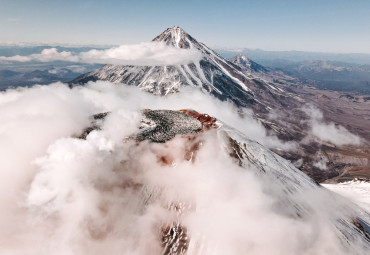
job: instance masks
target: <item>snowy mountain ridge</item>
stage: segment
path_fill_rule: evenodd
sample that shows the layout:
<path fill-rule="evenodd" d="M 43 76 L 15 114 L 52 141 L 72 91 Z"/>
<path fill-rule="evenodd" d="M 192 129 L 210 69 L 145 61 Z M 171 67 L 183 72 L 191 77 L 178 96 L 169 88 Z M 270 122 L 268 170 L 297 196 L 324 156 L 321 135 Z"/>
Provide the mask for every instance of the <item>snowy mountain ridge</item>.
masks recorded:
<path fill-rule="evenodd" d="M 158 95 L 165 95 L 178 92 L 182 87 L 189 86 L 199 88 L 204 92 L 211 94 L 223 101 L 228 100 L 232 101 L 238 106 L 249 106 L 258 104 L 260 108 L 266 108 L 255 96 L 250 87 L 259 87 L 260 85 L 255 82 L 256 77 L 243 72 L 241 68 L 221 57 L 215 52 L 202 43 L 196 40 L 179 27 L 175 26 L 166 30 L 161 34 L 154 38 L 153 41 L 158 42 L 163 42 L 174 47 L 185 49 L 195 49 L 202 53 L 202 58 L 200 62 L 196 61 L 186 65 L 156 66 L 139 66 L 117 65 L 106 65 L 101 68 L 76 78 L 70 83 L 75 84 L 83 84 L 89 81 L 104 80 L 116 83 L 122 83 L 136 86 L 143 90 Z M 276 89 L 269 86 L 265 85 L 269 89 Z"/>
<path fill-rule="evenodd" d="M 151 155 L 150 169 L 141 164 L 141 156 L 130 157 L 122 164 L 117 167 L 116 174 L 127 184 L 119 186 L 117 196 L 124 197 L 130 195 L 130 205 L 138 209 L 127 214 L 134 218 L 137 211 L 150 214 L 151 208 L 160 206 L 162 218 L 151 217 L 151 224 L 158 228 L 147 230 L 154 236 L 159 235 L 157 243 L 152 243 L 153 248 L 158 246 L 158 254 L 224 254 L 218 248 L 229 254 L 238 254 L 247 250 L 253 254 L 271 254 L 271 250 L 264 242 L 258 243 L 253 235 L 245 238 L 244 233 L 251 231 L 264 240 L 277 239 L 281 238 L 281 231 L 265 231 L 271 224 L 289 229 L 283 236 L 291 241 L 291 246 L 280 247 L 280 252 L 284 251 L 288 254 L 325 254 L 325 250 L 337 254 L 354 254 L 363 255 L 369 244 L 368 223 L 370 216 L 368 212 L 323 188 L 289 162 L 255 141 L 249 139 L 242 133 L 211 116 L 191 110 L 147 110 L 142 111 L 143 117 L 138 134 L 130 137 L 138 143 L 131 144 L 126 142 L 123 146 L 132 146 L 129 151 L 146 151 L 149 146 Z M 89 143 L 104 125 L 104 119 L 109 117 L 110 113 L 101 117 L 102 125 L 82 138 L 84 143 Z M 222 231 L 236 240 L 244 240 L 239 243 L 228 243 L 227 238 L 215 242 Z M 209 226 L 216 232 L 207 232 Z M 311 245 L 301 245 L 309 241 Z M 214 160 L 208 158 L 217 155 Z M 224 212 L 225 204 L 229 206 Z M 228 218 L 229 214 L 236 218 Z M 152 177 L 160 174 L 159 178 Z M 296 234 L 301 237 L 295 239 Z"/>

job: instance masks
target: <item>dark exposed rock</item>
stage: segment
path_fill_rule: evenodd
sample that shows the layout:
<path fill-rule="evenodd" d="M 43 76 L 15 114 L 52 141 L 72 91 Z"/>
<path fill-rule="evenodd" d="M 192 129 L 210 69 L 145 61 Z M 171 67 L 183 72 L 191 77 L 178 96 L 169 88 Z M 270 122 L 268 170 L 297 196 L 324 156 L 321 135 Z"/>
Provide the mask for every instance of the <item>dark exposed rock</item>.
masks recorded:
<path fill-rule="evenodd" d="M 187 228 L 178 223 L 175 223 L 170 226 L 164 226 L 161 231 L 162 237 L 161 239 L 163 248 L 164 248 L 163 255 L 172 255 L 183 254 L 187 251 L 189 243 L 189 240 L 187 234 Z"/>
<path fill-rule="evenodd" d="M 357 218 L 353 220 L 353 224 L 359 229 L 359 231 L 363 233 L 370 242 L 370 225 L 360 218 Z"/>
<path fill-rule="evenodd" d="M 106 117 L 109 113 L 110 112 L 106 112 L 104 113 L 99 113 L 92 116 L 91 117 L 92 123 L 91 121 L 91 126 L 88 127 L 84 129 L 83 133 L 79 136 L 77 137 L 80 139 L 86 139 L 87 136 L 94 130 L 100 130 L 100 125 L 99 121 L 104 121 Z"/>
<path fill-rule="evenodd" d="M 143 112 L 144 118 L 143 118 L 141 127 L 142 131 L 136 136 L 136 140 L 139 141 L 148 140 L 153 142 L 162 143 L 166 142 L 174 137 L 179 134 L 189 134 L 198 132 L 204 128 L 201 122 L 187 114 L 178 111 L 162 110 L 144 110 Z"/>

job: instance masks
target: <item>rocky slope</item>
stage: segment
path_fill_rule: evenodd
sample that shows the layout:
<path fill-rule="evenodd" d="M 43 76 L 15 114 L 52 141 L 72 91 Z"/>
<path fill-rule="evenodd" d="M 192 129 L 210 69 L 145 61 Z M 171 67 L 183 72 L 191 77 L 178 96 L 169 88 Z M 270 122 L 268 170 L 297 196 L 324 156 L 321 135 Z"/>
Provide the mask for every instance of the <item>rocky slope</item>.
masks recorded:
<path fill-rule="evenodd" d="M 291 160 L 299 168 L 317 181 L 322 182 L 327 180 L 336 181 L 347 181 L 357 177 L 370 179 L 370 166 L 369 162 L 370 156 L 370 113 L 369 108 L 368 95 L 363 95 L 347 92 L 341 92 L 325 90 L 321 90 L 301 84 L 297 78 L 293 78 L 283 73 L 266 68 L 253 67 L 253 62 L 244 56 L 238 55 L 230 60 L 241 68 L 243 72 L 259 77 L 267 82 L 273 83 L 294 95 L 299 95 L 302 105 L 297 104 L 288 97 L 280 98 L 280 103 L 285 103 L 284 108 L 279 107 L 279 104 L 274 104 L 269 105 L 275 112 L 274 124 L 266 125 L 266 128 L 275 130 L 281 139 L 288 140 L 293 139 L 297 141 L 301 140 L 299 149 L 294 151 L 289 151 L 275 150 L 275 152 L 287 159 Z M 310 122 L 310 118 L 301 112 L 309 105 L 315 106 L 318 109 L 323 112 L 323 116 L 322 123 L 334 123 L 345 128 L 362 139 L 360 144 L 354 145 L 338 145 L 332 142 L 323 141 L 315 138 L 308 141 L 304 141 L 309 136 L 312 128 L 315 124 Z M 263 124 L 269 116 L 261 114 Z M 283 135 L 287 133 L 291 134 L 291 136 Z M 255 95 L 260 95 L 255 90 Z"/>
<path fill-rule="evenodd" d="M 233 63 L 242 69 L 245 73 L 250 75 L 258 79 L 262 79 L 267 82 L 271 83 L 278 87 L 284 84 L 299 84 L 299 80 L 297 78 L 288 75 L 282 72 L 274 70 L 270 68 L 263 66 L 244 56 L 244 55 L 239 54 L 234 57 L 228 60 Z"/>
<path fill-rule="evenodd" d="M 143 170 L 134 169 L 141 166 L 135 157 L 129 157 L 120 167 L 129 172 L 124 175 L 133 179 L 122 180 L 126 184 L 120 186 L 118 192 L 130 192 L 137 212 L 148 212 L 154 206 L 160 206 L 165 216 L 152 223 L 155 228 L 149 231 L 156 237 L 151 241 L 152 252 L 164 254 L 220 254 L 213 249 L 215 244 L 228 254 L 238 254 L 246 249 L 251 253 L 269 252 L 269 248 L 265 248 L 255 243 L 253 238 L 243 237 L 243 243 L 228 246 L 228 240 L 219 240 L 217 245 L 212 235 L 203 229 L 197 229 L 192 222 L 202 215 L 204 201 L 198 200 L 190 195 L 184 196 L 184 184 L 177 187 L 172 187 L 172 182 L 176 183 L 178 171 L 185 164 L 187 173 L 192 177 L 192 171 L 208 172 L 205 168 L 197 166 L 198 162 L 204 160 L 202 151 L 211 143 L 213 148 L 221 153 L 218 157 L 231 159 L 233 167 L 223 169 L 223 175 L 228 176 L 227 172 L 232 171 L 234 167 L 247 174 L 251 174 L 256 177 L 256 181 L 267 198 L 273 202 L 263 209 L 263 222 L 272 220 L 270 213 L 274 215 L 276 222 L 269 222 L 275 224 L 282 219 L 287 222 L 287 226 L 292 232 L 285 232 L 286 238 L 301 233 L 306 227 L 313 228 L 320 221 L 318 231 L 324 239 L 330 236 L 331 242 L 323 246 L 316 237 L 310 241 L 312 234 L 304 235 L 297 242 L 301 243 L 311 242 L 299 248 L 291 238 L 292 247 L 274 251 L 279 252 L 307 254 L 313 251 L 317 254 L 321 254 L 328 250 L 341 254 L 365 254 L 370 244 L 368 223 L 370 214 L 332 194 L 311 179 L 290 163 L 258 143 L 247 138 L 241 133 L 212 117 L 189 110 L 172 111 L 168 110 L 144 110 L 140 132 L 126 139 L 126 143 L 133 138 L 137 143 L 128 152 L 142 151 L 150 146 L 154 156 L 154 164 L 167 171 L 176 173 L 170 174 L 166 182 L 157 182 L 135 175 Z M 238 240 L 245 229 L 251 229 L 248 225 L 240 222 L 237 232 L 230 234 Z M 254 217 L 252 211 L 242 213 L 243 223 Z M 95 119 L 105 120 L 106 114 L 94 117 L 93 129 L 97 130 Z M 180 182 L 189 182 L 195 185 L 200 181 L 189 177 Z M 234 217 L 239 217 L 239 208 L 229 208 L 230 213 L 234 213 Z M 170 191 L 176 193 L 176 200 L 171 200 L 166 194 Z M 276 238 L 275 234 L 264 233 L 265 238 Z M 240 175 L 241 182 L 247 181 L 249 176 Z M 251 193 L 242 195 L 249 198 L 245 201 L 253 199 Z M 221 231 L 219 224 L 214 223 L 217 227 L 212 231 Z M 216 205 L 220 198 L 214 196 L 213 200 Z M 215 182 L 209 175 L 207 182 Z M 212 186 L 220 191 L 225 188 Z M 213 194 L 220 193 L 213 190 L 209 190 Z M 234 196 L 241 196 L 237 190 Z M 301 225 L 295 230 L 294 225 Z M 221 217 L 216 220 L 227 220 Z M 221 174 L 214 170 L 213 174 Z M 260 230 L 266 233 L 266 228 Z M 195 196 L 203 197 L 200 193 Z M 226 232 L 231 229 L 223 228 Z M 86 140 L 86 133 L 82 138 Z M 327 231 L 324 235 L 323 230 Z"/>

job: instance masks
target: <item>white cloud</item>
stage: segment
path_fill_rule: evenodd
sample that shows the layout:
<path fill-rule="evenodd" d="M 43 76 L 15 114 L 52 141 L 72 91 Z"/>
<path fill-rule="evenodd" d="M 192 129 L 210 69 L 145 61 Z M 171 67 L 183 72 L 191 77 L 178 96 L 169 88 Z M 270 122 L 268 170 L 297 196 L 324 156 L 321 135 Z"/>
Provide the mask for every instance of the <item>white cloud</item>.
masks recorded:
<path fill-rule="evenodd" d="M 22 62 L 39 61 L 43 62 L 58 61 L 65 61 L 78 62 L 79 58 L 71 53 L 72 52 L 64 51 L 60 52 L 55 48 L 48 48 L 50 49 L 46 49 L 42 50 L 40 54 L 33 54 L 26 56 L 22 56 L 18 55 L 9 57 L 6 57 L 0 56 L 0 60 L 11 61 Z"/>
<path fill-rule="evenodd" d="M 68 69 L 73 72 L 76 73 L 83 73 L 87 71 L 87 68 L 85 66 L 77 65 L 72 65 L 64 67 L 64 68 Z"/>
<path fill-rule="evenodd" d="M 327 123 L 323 119 L 323 115 L 321 111 L 315 107 L 310 105 L 301 110 L 306 113 L 310 118 L 309 123 L 311 126 L 311 131 L 312 135 L 318 138 L 323 141 L 332 143 L 339 146 L 344 145 L 357 145 L 361 144 L 361 138 L 355 135 L 350 132 L 345 128 L 332 122 Z"/>
<path fill-rule="evenodd" d="M 133 45 L 122 45 L 118 47 L 102 50 L 98 50 L 96 49 L 85 52 L 77 53 L 66 51 L 59 52 L 56 48 L 45 49 L 39 54 L 33 54 L 26 56 L 22 56 L 18 55 L 9 57 L 0 56 L 0 60 L 7 61 L 27 62 L 32 61 L 39 61 L 43 62 L 60 61 L 91 63 L 129 65 L 144 65 L 149 66 L 186 64 L 199 61 L 202 57 L 200 52 L 195 49 L 180 49 L 158 42 L 150 42 Z"/>
<path fill-rule="evenodd" d="M 135 45 L 122 45 L 118 47 L 105 50 L 91 50 L 80 54 L 80 58 L 82 62 L 95 63 L 121 64 L 134 65 L 170 65 L 185 64 L 194 61 L 199 61 L 201 57 L 201 53 L 194 49 L 181 49 L 165 45 L 165 43 L 151 42 L 149 43 L 143 43 Z"/>
<path fill-rule="evenodd" d="M 322 170 L 326 170 L 327 168 L 327 164 L 325 160 L 321 159 L 313 163 L 314 166 Z"/>
<path fill-rule="evenodd" d="M 309 217 L 288 217 L 294 212 L 296 204 L 288 206 L 282 205 L 280 198 L 288 196 L 285 185 L 278 185 L 275 178 L 264 178 L 253 173 L 260 172 L 251 166 L 246 169 L 241 168 L 229 157 L 222 135 L 216 131 L 202 133 L 195 141 L 178 137 L 164 144 L 125 142 L 125 137 L 138 131 L 138 123 L 141 117 L 139 110 L 144 108 L 159 109 L 173 109 L 190 108 L 213 115 L 242 131 L 252 138 L 269 139 L 256 121 L 248 117 L 241 120 L 230 104 L 217 101 L 211 97 L 198 92 L 187 91 L 166 97 L 157 97 L 141 91 L 135 87 L 119 86 L 106 82 L 98 82 L 71 89 L 60 83 L 29 88 L 21 88 L 0 93 L 0 156 L 0 244 L 0 254 L 82 254 L 162 254 L 160 231 L 161 224 L 171 224 L 179 219 L 186 226 L 189 237 L 189 254 L 292 254 L 349 254 L 338 237 L 339 231 L 333 227 L 342 205 L 349 205 L 320 188 L 298 192 L 289 196 L 310 211 Z M 100 130 L 92 131 L 85 140 L 73 138 L 89 125 L 89 115 L 107 111 L 111 112 Z M 199 149 L 193 162 L 183 160 L 184 154 L 192 143 L 200 142 Z M 173 159 L 173 165 L 163 165 L 158 159 L 163 155 Z M 175 205 L 186 208 L 182 214 L 168 208 Z M 361 252 L 362 247 L 355 244 L 360 240 L 354 240 L 352 245 Z"/>

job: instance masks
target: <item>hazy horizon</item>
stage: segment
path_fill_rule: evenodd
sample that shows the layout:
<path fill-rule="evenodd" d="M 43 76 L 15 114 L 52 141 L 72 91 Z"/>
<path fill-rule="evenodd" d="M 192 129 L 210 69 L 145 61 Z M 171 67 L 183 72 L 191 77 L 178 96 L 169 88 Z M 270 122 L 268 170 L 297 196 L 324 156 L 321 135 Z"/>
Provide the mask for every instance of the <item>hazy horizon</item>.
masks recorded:
<path fill-rule="evenodd" d="M 2 0 L 0 27 L 2 31 L 0 41 L 2 45 L 23 43 L 30 44 L 51 44 L 89 46 L 132 44 L 149 41 L 169 27 L 178 25 L 198 40 L 213 48 L 238 48 L 261 49 L 267 51 L 298 51 L 332 53 L 370 53 L 369 41 L 370 16 L 366 14 L 370 7 L 370 2 L 361 0 L 352 2 L 342 0 L 310 1 L 294 1 L 290 0 L 278 1 L 267 0 L 259 1 L 235 1 L 231 3 L 226 1 L 189 1 L 182 3 L 167 1 L 111 1 L 103 3 L 95 0 L 74 2 L 75 1 L 14 1 Z"/>
<path fill-rule="evenodd" d="M 74 48 L 105 48 L 121 46 L 118 44 L 79 44 L 65 43 L 61 43 L 53 42 L 55 43 L 33 42 L 4 42 L 0 41 L 0 47 L 21 47 L 25 48 L 40 47 L 51 47 Z M 209 47 L 217 52 L 222 51 L 236 53 L 238 52 L 243 53 L 250 51 L 251 52 L 257 51 L 268 52 L 282 52 L 280 53 L 289 52 L 297 52 L 317 54 L 351 54 L 370 55 L 370 53 L 364 52 L 349 52 L 321 51 L 299 50 L 290 49 L 285 50 L 281 50 L 267 49 L 247 47 L 224 47 L 215 45 L 217 46 Z M 135 45 L 134 43 L 126 45 Z M 136 42 L 139 43 L 145 43 L 143 42 Z"/>

